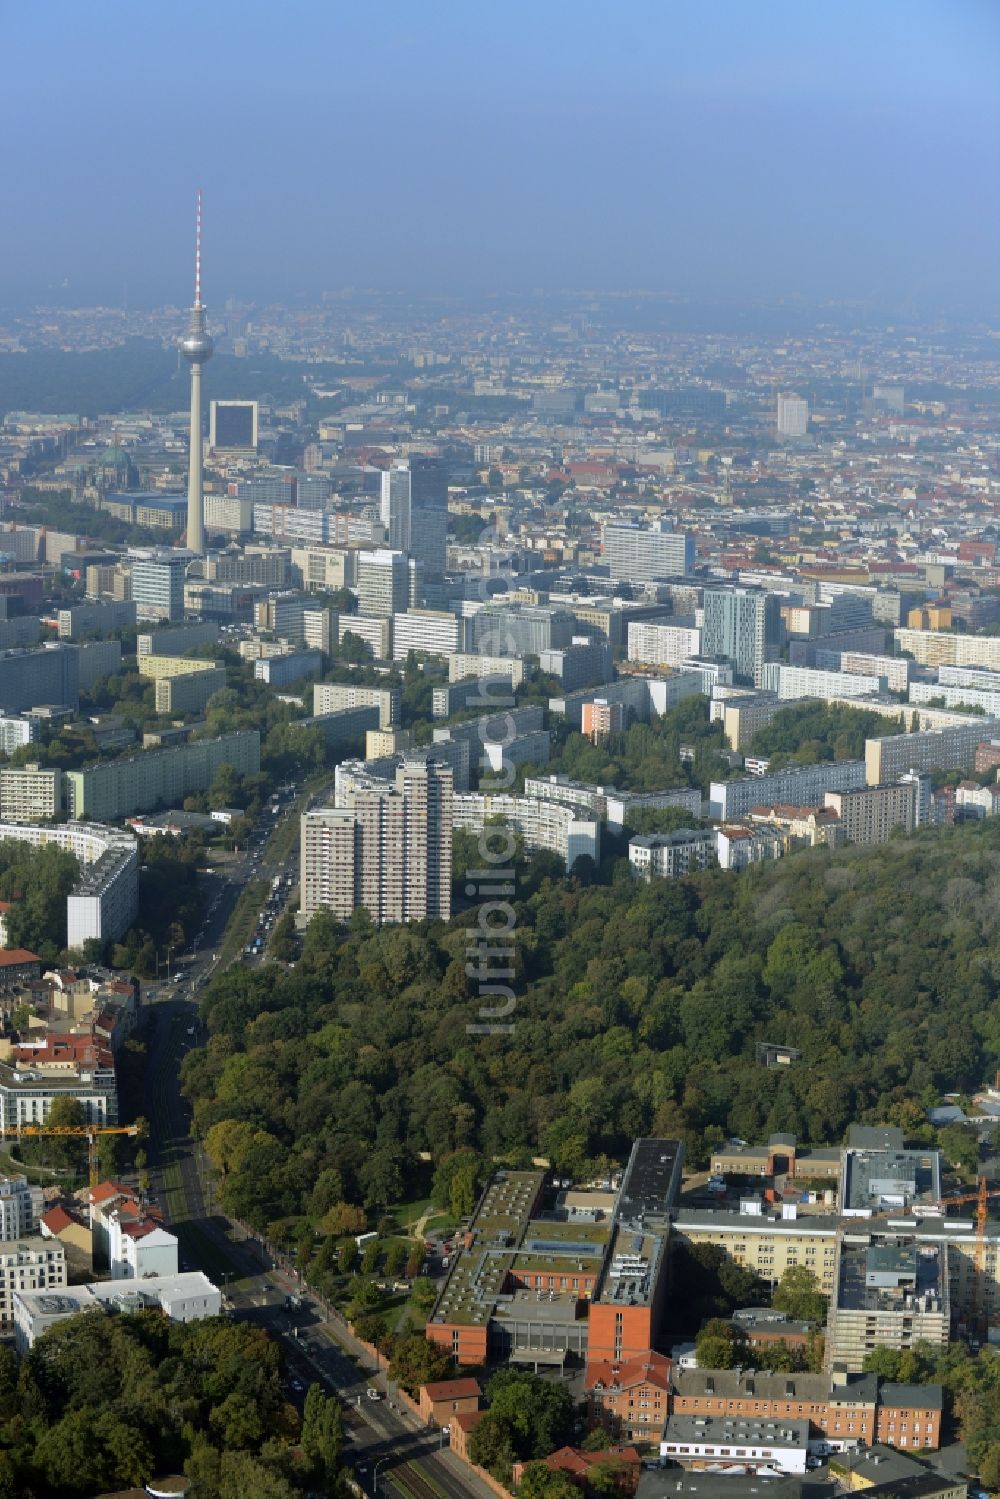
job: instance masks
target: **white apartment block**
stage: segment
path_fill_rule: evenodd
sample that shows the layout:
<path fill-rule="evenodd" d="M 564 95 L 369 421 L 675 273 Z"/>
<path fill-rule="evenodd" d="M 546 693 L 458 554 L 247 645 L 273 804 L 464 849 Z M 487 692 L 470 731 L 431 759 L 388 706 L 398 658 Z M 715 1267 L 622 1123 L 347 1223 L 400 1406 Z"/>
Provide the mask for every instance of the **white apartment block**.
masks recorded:
<path fill-rule="evenodd" d="M 482 677 L 498 675 L 509 675 L 512 687 L 518 687 L 524 679 L 525 665 L 523 658 L 480 655 L 463 651 L 458 651 L 448 656 L 449 683 L 457 682 L 469 677 Z"/>
<path fill-rule="evenodd" d="M 318 716 L 356 707 L 376 707 L 379 711 L 379 727 L 385 730 L 399 724 L 401 709 L 401 691 L 398 687 L 380 688 L 348 684 L 318 683 L 313 686 L 313 714 Z"/>
<path fill-rule="evenodd" d="M 885 677 L 828 671 L 813 668 L 769 662 L 764 664 L 762 684 L 765 690 L 775 692 L 780 700 L 785 701 L 806 698 L 825 700 L 872 696 L 887 690 Z"/>
<path fill-rule="evenodd" d="M 668 834 L 634 837 L 629 841 L 628 856 L 633 875 L 648 881 L 654 878 L 674 878 L 705 868 L 716 861 L 716 839 L 714 829 L 680 829 Z"/>
<path fill-rule="evenodd" d="M 893 830 L 899 826 L 907 833 L 912 832 L 916 824 L 917 784 L 912 782 L 870 786 L 853 790 L 828 792 L 825 798 L 825 805 L 836 813 L 840 820 L 844 836 L 848 842 L 866 845 L 877 845 L 887 842 Z"/>
<path fill-rule="evenodd" d="M 464 649 L 468 642 L 468 621 L 448 611 L 413 609 L 393 616 L 393 661 L 405 661 L 410 650 L 434 656 L 447 657 Z"/>
<path fill-rule="evenodd" d="M 14 750 L 34 741 L 39 737 L 40 727 L 37 721 L 31 718 L 15 716 L 0 716 L 0 752 L 11 756 Z"/>
<path fill-rule="evenodd" d="M 912 703 L 943 702 L 945 707 L 957 709 L 979 707 L 990 717 L 1000 716 L 1000 687 L 987 687 L 968 685 L 956 685 L 940 681 L 936 683 L 914 682 L 910 684 L 909 699 Z"/>
<path fill-rule="evenodd" d="M 695 818 L 701 817 L 702 799 L 699 789 L 681 788 L 657 792 L 641 793 L 618 791 L 613 787 L 599 787 L 558 775 L 542 777 L 527 777 L 524 784 L 524 795 L 582 809 L 588 816 L 606 824 L 611 832 L 621 832 L 636 812 L 645 809 L 681 808 Z"/>
<path fill-rule="evenodd" d="M 817 649 L 816 654 L 816 666 L 825 670 L 884 679 L 889 691 L 905 693 L 909 686 L 915 663 L 907 657 L 882 655 L 853 651 L 832 651 Z"/>
<path fill-rule="evenodd" d="M 204 494 L 204 524 L 207 531 L 224 531 L 232 534 L 249 533 L 253 530 L 253 499 L 248 497 L 242 498 L 227 494 L 215 493 L 206 490 Z"/>
<path fill-rule="evenodd" d="M 945 685 L 978 687 L 988 690 L 1000 691 L 1000 672 L 981 667 L 941 665 L 938 669 L 938 682 Z"/>
<path fill-rule="evenodd" d="M 343 646 L 346 634 L 351 634 L 363 643 L 369 654 L 377 660 L 387 660 L 391 657 L 392 639 L 392 621 L 391 617 L 373 616 L 361 613 L 349 615 L 340 615 L 338 626 L 338 645 Z"/>
<path fill-rule="evenodd" d="M 66 1258 L 63 1244 L 38 1236 L 0 1244 L 0 1323 L 9 1327 L 14 1321 L 14 1298 L 18 1293 L 58 1291 L 67 1285 Z"/>
<path fill-rule="evenodd" d="M 603 549 L 612 579 L 649 580 L 688 573 L 694 567 L 695 555 L 694 537 L 687 533 L 662 529 L 656 525 L 648 528 L 621 524 L 606 524 L 603 529 Z"/>
<path fill-rule="evenodd" d="M 305 646 L 312 649 L 321 651 L 326 655 L 332 655 L 336 644 L 339 626 L 339 617 L 333 610 L 326 608 L 305 608 L 302 617 L 302 639 Z"/>
<path fill-rule="evenodd" d="M 710 817 L 722 821 L 744 817 L 756 806 L 791 805 L 798 807 L 819 807 L 823 805 L 826 792 L 863 786 L 866 782 L 866 762 L 856 761 L 827 762 L 788 769 L 761 776 L 749 776 L 711 783 L 709 797 Z"/>
<path fill-rule="evenodd" d="M 627 639 L 627 656 L 629 660 L 647 666 L 666 666 L 678 668 L 688 659 L 699 655 L 701 647 L 701 630 L 692 624 L 665 624 L 634 622 L 628 624 Z"/>
<path fill-rule="evenodd" d="M 365 614 L 388 618 L 407 609 L 410 599 L 410 579 L 406 554 L 398 550 L 374 549 L 359 554 L 357 577 L 357 589 L 361 611 Z"/>
<path fill-rule="evenodd" d="M 23 1239 L 37 1232 L 43 1207 L 42 1187 L 32 1186 L 23 1175 L 0 1177 L 0 1240 L 7 1241 Z"/>
<path fill-rule="evenodd" d="M 62 773 L 59 769 L 41 769 L 36 763 L 18 769 L 0 768 L 0 820 L 15 822 L 33 822 L 53 817 L 61 811 L 63 798 Z"/>
<path fill-rule="evenodd" d="M 321 909 L 329 909 L 337 920 L 347 921 L 354 910 L 364 907 L 376 924 L 449 917 L 451 912 L 451 862 L 453 782 L 451 767 L 405 756 L 393 782 L 354 766 L 349 776 L 337 777 L 337 806 L 305 813 L 301 820 L 301 909 L 308 918 Z"/>
<path fill-rule="evenodd" d="M 579 814 L 574 808 L 532 797 L 468 793 L 455 796 L 453 806 L 453 827 L 480 834 L 490 819 L 500 818 L 508 828 L 522 836 L 526 852 L 546 849 L 562 857 L 569 871 L 578 858 L 585 856 L 600 862 L 600 822 Z"/>
<path fill-rule="evenodd" d="M 751 826 L 737 825 L 726 825 L 716 829 L 716 844 L 718 861 L 721 868 L 729 870 L 741 870 L 753 864 L 780 859 L 785 851 L 785 840 L 777 829 L 767 825 L 756 824 Z"/>
<path fill-rule="evenodd" d="M 793 438 L 802 437 L 807 434 L 809 421 L 809 406 L 807 400 L 796 395 L 779 394 L 777 398 L 777 430 L 779 435 Z"/>
<path fill-rule="evenodd" d="M 866 780 L 869 785 L 880 785 L 896 779 L 910 769 L 949 769 L 968 770 L 974 768 L 976 747 L 1000 731 L 1000 719 L 983 717 L 960 724 L 912 733 L 866 740 L 865 749 Z"/>

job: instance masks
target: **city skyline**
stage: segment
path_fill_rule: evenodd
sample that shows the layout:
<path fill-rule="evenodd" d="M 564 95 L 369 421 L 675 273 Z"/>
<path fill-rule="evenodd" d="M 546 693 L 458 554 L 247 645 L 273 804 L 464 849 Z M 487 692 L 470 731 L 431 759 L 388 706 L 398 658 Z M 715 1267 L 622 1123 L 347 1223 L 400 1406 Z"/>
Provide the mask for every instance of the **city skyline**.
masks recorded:
<path fill-rule="evenodd" d="M 546 288 L 647 288 L 690 296 L 859 298 L 892 308 L 995 307 L 1000 220 L 989 182 L 1000 136 L 995 80 L 1000 51 L 1000 16 L 990 4 L 843 5 L 828 14 L 779 2 L 764 8 L 631 5 L 612 28 L 598 7 L 508 7 L 501 29 L 483 12 L 442 4 L 419 25 L 396 3 L 363 18 L 301 1 L 278 27 L 267 6 L 220 2 L 205 13 L 184 2 L 159 16 L 106 7 L 98 24 L 59 0 L 47 13 L 45 101 L 29 68 L 14 68 L 0 110 L 33 148 L 13 160 L 8 189 L 19 210 L 0 302 L 36 299 L 181 304 L 185 299 L 185 213 L 194 184 L 203 183 L 212 203 L 215 306 L 230 296 L 293 299 L 351 285 L 416 294 L 447 290 L 471 296 Z M 9 57 L 28 59 L 43 40 L 33 15 L 9 16 Z M 93 70 L 115 78 L 114 88 L 93 101 Z"/>

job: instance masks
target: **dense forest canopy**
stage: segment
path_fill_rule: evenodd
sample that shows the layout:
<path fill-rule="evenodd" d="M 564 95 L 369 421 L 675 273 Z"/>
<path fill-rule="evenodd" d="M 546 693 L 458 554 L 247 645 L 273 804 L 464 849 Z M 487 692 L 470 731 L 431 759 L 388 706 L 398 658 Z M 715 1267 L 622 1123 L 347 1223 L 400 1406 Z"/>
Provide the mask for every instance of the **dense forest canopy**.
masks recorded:
<path fill-rule="evenodd" d="M 834 760 L 863 759 L 866 738 L 883 737 L 900 733 L 902 729 L 902 714 L 885 714 L 841 704 L 829 704 L 819 701 L 807 701 L 782 708 L 769 723 L 755 733 L 748 747 L 749 754 L 770 757 L 773 769 L 785 764 L 803 764 Z"/>
<path fill-rule="evenodd" d="M 339 1474 L 342 1437 L 339 1405 L 314 1386 L 308 1393 L 302 1418 L 283 1392 L 280 1349 L 262 1329 L 220 1318 L 188 1324 L 170 1324 L 157 1310 L 128 1315 L 81 1315 L 60 1323 L 46 1333 L 18 1366 L 12 1348 L 0 1348 L 0 1499 L 45 1499 L 51 1495 L 84 1494 L 146 1483 L 152 1477 L 183 1470 L 191 1481 L 191 1499 L 242 1499 L 249 1493 L 266 1493 L 273 1499 L 289 1499 L 313 1491 L 333 1492 Z"/>
<path fill-rule="evenodd" d="M 568 1174 L 584 1175 L 607 1158 L 622 1161 L 637 1134 L 680 1135 L 695 1162 L 729 1133 L 752 1140 L 783 1130 L 813 1142 L 838 1142 L 851 1122 L 889 1122 L 926 1137 L 926 1110 L 944 1091 L 973 1089 L 1000 1064 L 1000 826 L 989 823 L 929 831 L 873 849 L 813 850 L 738 876 L 716 870 L 684 879 L 637 884 L 618 860 L 603 885 L 571 878 L 548 880 L 516 902 L 517 1003 L 511 1035 L 469 1035 L 477 1016 L 476 980 L 466 974 L 468 912 L 450 922 L 375 930 L 362 912 L 344 930 L 323 914 L 313 919 L 296 969 L 230 970 L 214 980 L 203 1001 L 209 1044 L 187 1058 L 183 1077 L 199 1129 L 224 1172 L 223 1200 L 230 1210 L 261 1224 L 291 1215 L 316 1216 L 315 1188 L 326 1172 L 335 1198 L 372 1207 L 397 1201 L 420 1182 L 417 1151 L 439 1161 L 459 1149 L 520 1161 L 540 1152 Z M 768 1071 L 755 1061 L 761 1039 L 800 1047 L 802 1065 Z"/>
<path fill-rule="evenodd" d="M 12 840 L 0 841 L 0 898 L 11 905 L 5 916 L 6 946 L 26 948 L 51 961 L 67 944 L 67 916 L 66 899 L 78 877 L 80 866 L 76 856 L 53 845 L 38 847 Z"/>

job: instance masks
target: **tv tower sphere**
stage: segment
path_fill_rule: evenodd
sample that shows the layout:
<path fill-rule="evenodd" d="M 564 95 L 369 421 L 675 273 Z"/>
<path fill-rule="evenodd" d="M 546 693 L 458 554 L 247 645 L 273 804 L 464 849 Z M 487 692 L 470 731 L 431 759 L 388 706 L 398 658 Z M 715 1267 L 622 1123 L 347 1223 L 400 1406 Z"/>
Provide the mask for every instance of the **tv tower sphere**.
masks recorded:
<path fill-rule="evenodd" d="M 204 329 L 204 308 L 191 308 L 191 327 L 178 343 L 184 358 L 193 364 L 203 365 L 214 353 L 214 341 Z"/>

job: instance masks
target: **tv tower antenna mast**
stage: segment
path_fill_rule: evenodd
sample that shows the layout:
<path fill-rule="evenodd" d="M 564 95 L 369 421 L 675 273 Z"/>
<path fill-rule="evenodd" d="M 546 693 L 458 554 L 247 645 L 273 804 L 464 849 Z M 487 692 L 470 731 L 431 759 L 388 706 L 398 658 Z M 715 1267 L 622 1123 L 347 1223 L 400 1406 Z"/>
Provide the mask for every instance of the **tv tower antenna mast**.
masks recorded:
<path fill-rule="evenodd" d="M 195 243 L 195 280 L 194 299 L 187 332 L 180 342 L 180 351 L 191 367 L 190 439 L 186 542 L 189 549 L 199 555 L 204 554 L 204 514 L 202 460 L 203 447 L 201 399 L 201 370 L 214 351 L 213 341 L 205 329 L 204 307 L 201 300 L 202 193 L 199 188 L 197 199 Z"/>

